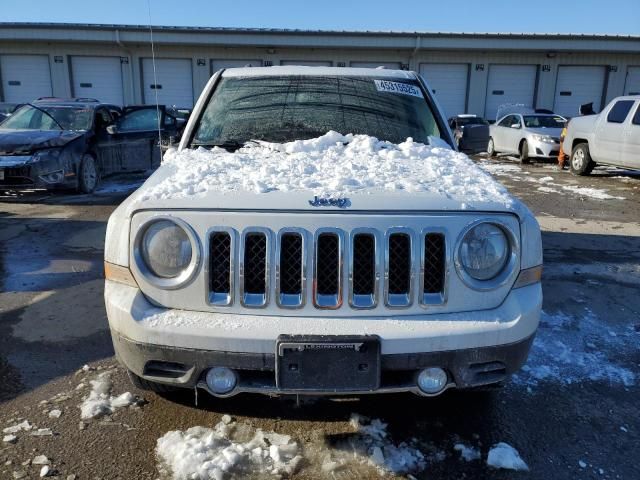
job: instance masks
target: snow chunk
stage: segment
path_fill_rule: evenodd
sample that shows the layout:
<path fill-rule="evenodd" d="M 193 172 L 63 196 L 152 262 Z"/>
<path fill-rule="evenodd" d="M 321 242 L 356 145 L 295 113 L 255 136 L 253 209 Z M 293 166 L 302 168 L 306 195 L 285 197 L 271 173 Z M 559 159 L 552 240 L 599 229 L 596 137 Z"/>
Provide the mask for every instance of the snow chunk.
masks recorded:
<path fill-rule="evenodd" d="M 11 435 L 5 435 L 3 438 L 3 442 L 6 443 L 15 443 L 17 440 L 17 436 L 15 435 L 9 434 Z"/>
<path fill-rule="evenodd" d="M 33 459 L 31 463 L 34 465 L 50 465 L 51 463 L 49 459 L 44 455 L 38 455 Z"/>
<path fill-rule="evenodd" d="M 522 459 L 516 449 L 504 442 L 500 442 L 492 448 L 489 452 L 487 460 L 487 465 L 496 468 L 515 470 L 528 470 L 528 466 Z"/>
<path fill-rule="evenodd" d="M 579 460 L 579 462 L 578 463 L 581 468 L 586 468 L 587 466 L 587 465 L 583 460 Z"/>
<path fill-rule="evenodd" d="M 170 431 L 157 441 L 156 452 L 162 463 L 160 470 L 171 475 L 174 480 L 188 478 L 193 480 L 222 479 L 227 475 L 240 474 L 248 470 L 265 475 L 290 475 L 294 473 L 302 460 L 297 443 L 290 440 L 290 436 L 273 433 L 265 433 L 258 429 L 249 441 L 235 441 L 231 436 L 236 424 L 221 422 L 213 428 L 193 427 L 185 431 Z"/>
<path fill-rule="evenodd" d="M 454 444 L 454 450 L 460 452 L 461 458 L 468 462 L 481 459 L 481 454 L 479 450 L 475 448 L 467 446 L 461 443 Z"/>
<path fill-rule="evenodd" d="M 137 398 L 129 392 L 124 393 L 116 397 L 109 396 L 113 385 L 110 378 L 110 372 L 103 372 L 96 377 L 96 379 L 89 381 L 92 386 L 91 391 L 80 406 L 82 419 L 87 419 L 96 418 L 113 413 L 116 409 L 126 407 L 137 403 Z"/>
<path fill-rule="evenodd" d="M 23 421 L 13 426 L 9 427 L 3 429 L 3 433 L 9 434 L 13 434 L 17 433 L 21 431 L 27 431 L 32 429 L 34 427 L 26 420 Z"/>
<path fill-rule="evenodd" d="M 61 410 L 57 409 L 56 409 L 49 411 L 48 416 L 51 418 L 60 418 L 60 417 L 62 414 Z"/>
<path fill-rule="evenodd" d="M 31 436 L 49 436 L 53 435 L 52 429 L 48 428 L 41 428 L 31 432 L 30 433 Z"/>
<path fill-rule="evenodd" d="M 233 153 L 220 148 L 173 151 L 166 152 L 161 168 L 172 172 L 167 177 L 141 192 L 140 200 L 182 198 L 214 191 L 221 193 L 244 191 L 260 194 L 276 191 L 308 191 L 320 196 L 344 196 L 352 193 L 379 190 L 414 193 L 429 192 L 455 198 L 466 203 L 477 201 L 492 201 L 510 206 L 514 201 L 505 188 L 478 167 L 465 155 L 438 144 L 424 145 L 409 138 L 403 143 L 395 144 L 365 135 L 344 135 L 331 131 L 321 137 L 280 144 L 263 142 L 251 143 Z"/>
<path fill-rule="evenodd" d="M 46 465 L 41 468 L 39 476 L 42 477 L 40 478 L 46 477 L 52 474 L 51 467 L 47 465 Z"/>

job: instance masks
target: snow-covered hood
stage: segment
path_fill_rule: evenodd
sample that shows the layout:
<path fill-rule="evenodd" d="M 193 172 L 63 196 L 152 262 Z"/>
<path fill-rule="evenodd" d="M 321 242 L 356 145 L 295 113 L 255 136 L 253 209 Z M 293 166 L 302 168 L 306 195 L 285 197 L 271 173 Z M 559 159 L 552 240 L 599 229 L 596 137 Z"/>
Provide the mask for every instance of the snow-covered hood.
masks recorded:
<path fill-rule="evenodd" d="M 453 151 L 446 144 L 433 141 L 433 145 L 426 145 L 408 140 L 398 145 L 363 135 L 346 135 L 330 132 L 319 138 L 282 144 L 268 143 L 250 144 L 232 154 L 221 148 L 174 151 L 167 152 L 162 165 L 126 202 L 129 213 L 142 209 L 210 209 L 264 211 L 457 211 L 468 210 L 517 213 L 522 206 L 505 188 L 463 154 Z"/>

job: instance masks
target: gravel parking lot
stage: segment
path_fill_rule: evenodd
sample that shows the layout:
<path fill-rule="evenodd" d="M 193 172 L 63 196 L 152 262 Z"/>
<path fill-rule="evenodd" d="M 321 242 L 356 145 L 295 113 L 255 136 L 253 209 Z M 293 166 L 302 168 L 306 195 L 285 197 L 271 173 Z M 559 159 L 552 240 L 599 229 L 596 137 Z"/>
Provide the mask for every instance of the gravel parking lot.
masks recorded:
<path fill-rule="evenodd" d="M 226 432 L 227 441 L 248 445 L 259 429 L 266 435 L 266 458 L 248 461 L 236 477 L 261 478 L 277 463 L 268 445 L 290 445 L 292 454 L 276 474 L 301 478 L 351 478 L 404 477 L 427 478 L 640 479 L 637 452 L 640 439 L 638 404 L 640 365 L 640 172 L 598 168 L 591 177 L 576 177 L 543 162 L 522 166 L 507 156 L 492 160 L 479 156 L 475 160 L 530 206 L 543 228 L 545 267 L 543 285 L 545 298 L 542 322 L 528 363 L 506 388 L 495 392 L 447 392 L 434 400 L 402 395 L 333 400 L 282 398 L 242 395 L 226 400 L 212 399 L 202 392 L 197 400 L 191 391 L 166 397 L 135 389 L 114 359 L 103 302 L 103 245 L 107 216 L 143 178 L 116 178 L 104 184 L 94 195 L 51 195 L 42 192 L 0 193 L 0 430 L 0 479 L 37 478 L 41 472 L 65 479 L 167 479 L 164 462 L 171 438 L 185 439 L 181 433 L 167 438 L 166 433 L 199 426 Z M 489 450 L 502 441 L 517 450 L 529 471 L 500 470 L 487 465 Z M 81 418 L 83 401 L 100 387 L 114 399 L 95 418 Z M 372 448 L 398 459 L 396 473 L 376 465 L 365 453 Z"/>

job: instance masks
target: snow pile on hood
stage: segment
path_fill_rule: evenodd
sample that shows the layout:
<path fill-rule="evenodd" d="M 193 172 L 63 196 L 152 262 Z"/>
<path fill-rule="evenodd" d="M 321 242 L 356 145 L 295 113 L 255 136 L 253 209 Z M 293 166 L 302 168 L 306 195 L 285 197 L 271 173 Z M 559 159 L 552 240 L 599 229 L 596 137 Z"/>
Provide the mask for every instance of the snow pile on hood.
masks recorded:
<path fill-rule="evenodd" d="M 504 442 L 500 442 L 492 448 L 489 452 L 487 460 L 487 465 L 496 468 L 515 470 L 528 471 L 529 469 L 527 465 L 521 457 L 516 449 Z"/>
<path fill-rule="evenodd" d="M 157 183 L 149 182 L 140 200 L 182 198 L 214 191 L 218 193 L 244 191 L 262 194 L 270 192 L 308 191 L 318 195 L 342 196 L 368 190 L 378 190 L 396 192 L 432 192 L 466 201 L 491 201 L 511 205 L 513 200 L 505 188 L 474 164 L 466 155 L 441 147 L 441 143 L 426 145 L 408 139 L 399 145 L 364 135 L 343 135 L 332 131 L 320 137 L 281 144 L 264 142 L 250 143 L 232 154 L 221 148 L 174 151 L 166 152 L 161 170 L 170 170 L 170 174 Z"/>
<path fill-rule="evenodd" d="M 245 441 L 235 441 L 231 439 L 232 434 L 245 437 L 248 431 L 226 417 L 213 428 L 194 427 L 185 431 L 170 431 L 157 441 L 156 452 L 162 463 L 160 467 L 161 472 L 169 475 L 175 480 L 188 479 L 196 480 L 221 479 L 228 474 L 258 473 L 262 475 L 293 475 L 302 460 L 297 442 L 292 442 L 290 436 L 273 433 L 265 433 L 258 429 L 253 436 Z"/>
<path fill-rule="evenodd" d="M 126 392 L 116 397 L 110 395 L 112 384 L 109 372 L 104 372 L 97 376 L 95 380 L 90 381 L 92 388 L 89 395 L 80 406 L 82 419 L 87 419 L 96 418 L 113 413 L 116 409 L 126 407 L 137 403 L 138 399 L 130 392 Z"/>

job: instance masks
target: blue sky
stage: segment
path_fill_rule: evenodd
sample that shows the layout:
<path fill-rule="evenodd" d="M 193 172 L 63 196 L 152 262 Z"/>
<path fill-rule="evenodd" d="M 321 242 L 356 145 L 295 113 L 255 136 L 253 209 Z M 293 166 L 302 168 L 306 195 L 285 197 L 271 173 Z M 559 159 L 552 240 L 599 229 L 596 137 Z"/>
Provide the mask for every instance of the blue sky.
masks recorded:
<path fill-rule="evenodd" d="M 226 1 L 206 0 L 151 0 L 152 22 L 157 25 L 166 25 L 363 30 L 497 32 L 571 33 L 640 34 L 640 0 L 406 0 L 400 1 L 378 0 L 281 0 Z M 49 0 L 4 0 L 1 21 L 148 24 L 147 0 L 64 0 L 60 2 Z"/>

